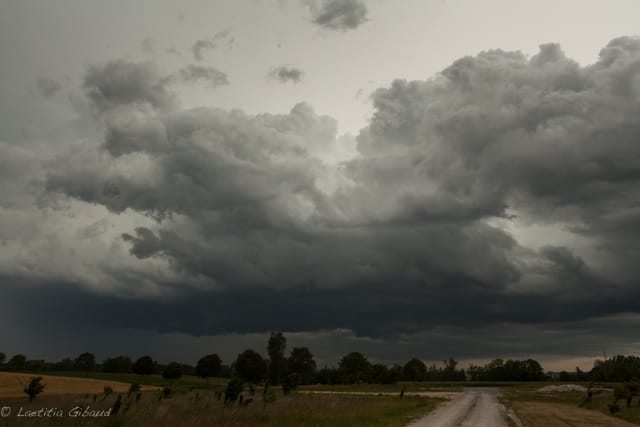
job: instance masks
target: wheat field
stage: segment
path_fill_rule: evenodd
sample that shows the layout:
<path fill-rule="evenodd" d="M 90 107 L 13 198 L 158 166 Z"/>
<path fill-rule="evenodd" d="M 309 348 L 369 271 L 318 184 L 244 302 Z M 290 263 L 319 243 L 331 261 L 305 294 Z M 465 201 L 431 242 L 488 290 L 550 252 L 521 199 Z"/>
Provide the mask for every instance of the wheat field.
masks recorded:
<path fill-rule="evenodd" d="M 42 383 L 46 385 L 40 396 L 67 394 L 90 394 L 103 393 L 105 387 L 111 387 L 115 393 L 120 393 L 127 392 L 131 384 L 122 382 L 87 378 L 78 378 L 32 374 L 5 372 L 0 372 L 0 399 L 26 397 L 23 390 L 32 377 L 42 376 Z M 159 389 L 159 387 L 149 386 L 142 386 L 142 391 L 149 391 Z"/>

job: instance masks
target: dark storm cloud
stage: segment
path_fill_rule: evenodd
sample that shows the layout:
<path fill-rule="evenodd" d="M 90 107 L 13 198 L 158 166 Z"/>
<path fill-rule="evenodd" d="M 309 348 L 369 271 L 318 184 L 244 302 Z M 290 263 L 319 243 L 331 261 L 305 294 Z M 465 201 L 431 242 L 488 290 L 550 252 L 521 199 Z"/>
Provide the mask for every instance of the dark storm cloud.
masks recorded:
<path fill-rule="evenodd" d="M 361 156 L 350 165 L 352 174 L 359 180 L 375 181 L 379 186 L 396 186 L 402 182 L 403 191 L 391 200 L 395 209 L 411 216 L 431 217 L 454 212 L 466 218 L 505 215 L 507 207 L 517 209 L 542 222 L 567 221 L 575 223 L 575 227 L 593 230 L 613 220 L 611 211 L 632 213 L 637 203 L 628 197 L 637 187 L 639 166 L 636 140 L 640 130 L 632 118 L 638 113 L 638 105 L 629 94 L 639 90 L 633 85 L 618 89 L 625 76 L 636 76 L 640 70 L 635 45 L 638 40 L 613 40 L 601 55 L 601 60 L 592 66 L 583 68 L 565 57 L 556 45 L 542 45 L 540 53 L 529 60 L 521 54 L 498 51 L 490 51 L 458 60 L 433 81 L 421 82 L 396 81 L 390 88 L 378 90 L 374 95 L 375 114 L 371 126 L 361 133 L 359 141 Z"/>
<path fill-rule="evenodd" d="M 46 98 L 50 98 L 54 96 L 62 87 L 60 83 L 50 78 L 44 77 L 39 77 L 37 81 L 37 86 L 42 95 Z"/>
<path fill-rule="evenodd" d="M 567 295 L 551 299 L 540 296 L 513 295 L 506 298 L 495 290 L 469 287 L 469 282 L 462 282 L 458 277 L 451 277 L 447 287 L 426 289 L 419 286 L 404 287 L 390 294 L 382 285 L 363 284 L 349 288 L 323 289 L 311 287 L 284 290 L 239 288 L 225 291 L 188 291 L 180 290 L 167 297 L 140 299 L 96 294 L 65 283 L 24 286 L 7 286 L 2 306 L 11 312 L 11 307 L 20 307 L 30 300 L 34 317 L 32 321 L 59 324 L 75 324 L 83 321 L 96 328 L 115 327 L 163 332 L 183 332 L 195 335 L 264 332 L 279 330 L 294 332 L 340 329 L 349 329 L 359 336 L 393 339 L 400 334 L 413 334 L 434 329 L 442 325 L 459 328 L 505 323 L 541 325 L 549 323 L 576 322 L 573 328 L 580 329 L 577 321 L 586 321 L 635 310 L 634 299 L 640 296 L 637 290 L 628 294 L 612 289 L 602 289 L 594 291 L 599 301 Z M 570 300 L 576 306 L 573 310 L 566 310 Z M 245 316 L 245 310 L 251 310 L 252 316 Z M 46 310 L 47 304 L 55 310 Z"/>
<path fill-rule="evenodd" d="M 177 302 L 194 310 L 175 309 L 175 316 L 152 327 L 198 334 L 260 331 L 275 329 L 295 331 L 348 328 L 363 336 L 390 337 L 438 326 L 492 325 L 511 320 L 524 325 L 576 321 L 637 311 L 631 302 L 637 300 L 640 166 L 640 125 L 637 120 L 640 109 L 640 40 L 622 37 L 611 42 L 593 65 L 582 67 L 567 57 L 557 45 L 543 45 L 536 56 L 494 50 L 458 60 L 429 81 L 398 81 L 373 93 L 374 115 L 358 137 L 358 156 L 338 166 L 323 162 L 319 153 L 336 143 L 337 123 L 301 102 L 286 114 L 250 115 L 237 110 L 179 109 L 165 82 L 149 65 L 118 61 L 90 69 L 84 86 L 105 131 L 100 148 L 82 150 L 55 160 L 48 171 L 48 193 L 103 206 L 115 213 L 133 212 L 154 217 L 157 223 L 133 227 L 122 235 L 122 243 L 130 248 L 131 262 L 169 266 L 172 278 L 152 278 L 160 294 L 181 295 L 177 300 L 123 302 L 148 313 L 171 310 Z M 547 227 L 583 238 L 599 253 L 595 258 L 566 243 L 533 248 L 520 245 L 504 225 L 517 219 L 525 223 Z M 112 269 L 110 273 L 131 286 L 152 270 L 128 276 L 124 270 Z M 251 306 L 252 316 L 232 314 Z"/>
<path fill-rule="evenodd" d="M 249 222 L 238 213 L 239 218 L 226 219 L 226 227 L 239 228 L 242 232 L 216 231 L 217 224 L 207 224 L 210 228 L 211 238 L 199 242 L 189 241 L 173 232 L 161 231 L 157 234 L 146 228 L 137 229 L 135 235 L 128 234 L 123 237 L 132 244 L 131 253 L 140 258 L 167 256 L 174 260 L 186 273 L 203 275 L 216 282 L 218 286 L 227 289 L 238 287 L 294 288 L 311 286 L 320 288 L 349 287 L 363 283 L 371 285 L 371 292 L 395 289 L 424 283 L 429 286 L 446 288 L 453 271 L 460 272 L 459 280 L 477 287 L 498 288 L 520 275 L 506 255 L 514 243 L 502 233 L 487 227 L 427 226 L 380 230 L 337 229 L 301 232 L 285 227 L 278 228 L 271 224 Z M 431 248 L 422 247 L 425 241 L 430 242 Z"/>
<path fill-rule="evenodd" d="M 367 8 L 363 1 L 359 0 L 321 0 L 321 2 L 311 2 L 310 6 L 312 13 L 312 18 L 314 23 L 326 29 L 344 31 L 354 29 L 366 22 L 367 16 Z"/>
<path fill-rule="evenodd" d="M 297 68 L 282 65 L 272 69 L 269 73 L 269 77 L 272 79 L 275 79 L 282 83 L 292 82 L 297 83 L 301 82 L 304 75 L 303 71 Z"/>
<path fill-rule="evenodd" d="M 122 105 L 104 113 L 106 126 L 105 149 L 114 157 L 135 153 L 152 156 L 155 168 L 148 180 L 130 180 L 111 167 L 113 159 L 82 153 L 83 159 L 68 159 L 68 164 L 52 172 L 48 184 L 50 189 L 58 189 L 89 202 L 102 204 L 118 213 L 128 208 L 162 215 L 182 212 L 189 217 L 201 217 L 202 221 L 224 227 L 226 222 L 255 227 L 271 225 L 283 227 L 305 213 L 305 204 L 323 203 L 323 196 L 315 186 L 314 181 L 321 168 L 320 162 L 307 154 L 307 145 L 322 139 L 335 137 L 336 121 L 315 114 L 307 105 L 299 104 L 287 115 L 248 116 L 238 111 L 229 112 L 205 108 L 157 115 L 128 108 L 121 113 Z M 74 171 L 62 171 L 67 167 Z"/>
<path fill-rule="evenodd" d="M 229 84 L 227 74 L 215 68 L 211 67 L 196 65 L 188 65 L 180 70 L 179 77 L 186 82 L 192 82 L 203 81 L 213 88 Z"/>
<path fill-rule="evenodd" d="M 197 61 L 201 61 L 205 59 L 205 51 L 214 50 L 220 47 L 224 47 L 229 48 L 233 45 L 235 38 L 231 36 L 231 30 L 227 29 L 216 33 L 213 37 L 206 39 L 202 39 L 198 40 L 193 44 L 192 49 L 194 57 Z"/>
<path fill-rule="evenodd" d="M 391 295 L 363 285 L 359 288 L 322 290 L 311 288 L 285 291 L 240 289 L 227 292 L 193 292 L 146 300 L 94 294 L 64 283 L 48 283 L 41 286 L 7 286 L 0 304 L 0 321 L 20 314 L 16 308 L 29 305 L 32 315 L 16 326 L 16 330 L 36 328 L 50 330 L 55 337 L 73 336 L 61 357 L 74 355 L 86 349 L 96 336 L 114 335 L 113 330 L 120 331 L 113 339 L 119 342 L 118 353 L 133 347 L 132 354 L 148 353 L 150 347 L 156 348 L 153 356 L 166 354 L 167 336 L 161 339 L 152 333 L 184 333 L 195 336 L 206 336 L 206 343 L 216 343 L 214 336 L 237 332 L 255 334 L 278 330 L 286 331 L 290 342 L 307 335 L 305 342 L 316 355 L 330 359 L 329 363 L 334 364 L 339 356 L 355 349 L 374 359 L 392 363 L 402 362 L 413 356 L 437 360 L 448 356 L 461 357 L 531 356 L 537 354 L 567 354 L 600 355 L 602 349 L 623 348 L 634 339 L 633 333 L 640 321 L 639 316 L 623 315 L 609 316 L 605 313 L 632 310 L 633 302 L 614 292 L 601 292 L 602 304 L 577 300 L 580 310 L 566 312 L 567 300 L 544 300 L 540 297 L 512 296 L 506 310 L 498 309 L 493 298 L 499 295 L 454 287 L 452 292 L 432 290 L 427 293 L 417 288 L 405 289 Z M 261 336 L 248 346 L 261 350 L 267 337 Z M 550 309 L 541 317 L 536 312 L 544 303 Z M 189 353 L 186 349 L 178 358 L 185 361 Z M 89 347 L 100 352 L 99 341 Z M 73 334 L 66 333 L 69 325 L 74 325 Z M 258 325 L 252 321 L 253 316 L 262 320 Z M 237 348 L 230 358 L 245 348 Z M 73 342 L 82 343 L 79 349 Z M 115 351 L 104 347 L 101 351 Z"/>
<path fill-rule="evenodd" d="M 152 63 L 140 63 L 121 60 L 116 60 L 101 66 L 94 66 L 89 69 L 85 77 L 84 86 L 88 96 L 99 111 L 107 110 L 119 105 L 146 104 L 159 109 L 165 109 L 173 107 L 176 102 L 175 96 L 166 88 L 167 81 L 166 77 L 162 76 Z"/>

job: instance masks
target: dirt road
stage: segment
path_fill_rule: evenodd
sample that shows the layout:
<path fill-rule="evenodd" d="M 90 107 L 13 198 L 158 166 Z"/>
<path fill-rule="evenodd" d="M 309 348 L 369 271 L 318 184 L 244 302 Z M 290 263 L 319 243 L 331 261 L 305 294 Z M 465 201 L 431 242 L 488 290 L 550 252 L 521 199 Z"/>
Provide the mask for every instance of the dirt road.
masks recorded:
<path fill-rule="evenodd" d="M 492 388 L 474 388 L 472 389 L 467 389 L 457 398 L 445 404 L 427 416 L 420 419 L 412 423 L 408 427 L 508 427 L 507 418 L 504 407 L 497 399 L 499 394 L 499 390 Z"/>

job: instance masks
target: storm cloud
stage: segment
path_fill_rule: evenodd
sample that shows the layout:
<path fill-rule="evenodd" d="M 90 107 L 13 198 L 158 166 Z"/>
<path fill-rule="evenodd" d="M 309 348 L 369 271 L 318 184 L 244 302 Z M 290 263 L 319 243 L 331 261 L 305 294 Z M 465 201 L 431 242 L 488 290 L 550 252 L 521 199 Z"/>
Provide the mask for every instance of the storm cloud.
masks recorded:
<path fill-rule="evenodd" d="M 290 82 L 297 83 L 301 82 L 304 75 L 304 72 L 298 68 L 282 65 L 272 69 L 269 73 L 269 78 L 277 80 L 281 83 L 285 83 Z"/>
<path fill-rule="evenodd" d="M 167 87 L 167 78 L 163 76 L 154 64 L 150 62 L 141 63 L 123 60 L 115 60 L 103 65 L 91 67 L 85 76 L 84 88 L 94 107 L 99 111 L 113 110 L 118 106 L 146 105 L 152 108 L 161 109 L 173 108 L 177 102 L 176 97 Z"/>
<path fill-rule="evenodd" d="M 193 82 L 202 81 L 208 83 L 209 86 L 213 88 L 229 84 L 227 74 L 215 68 L 191 64 L 180 70 L 179 74 L 179 78 L 186 82 Z"/>
<path fill-rule="evenodd" d="M 122 234 L 137 259 L 164 259 L 188 281 L 210 289 L 293 289 L 310 287 L 321 290 L 348 289 L 367 284 L 370 293 L 384 295 L 418 288 L 436 302 L 455 289 L 461 289 L 460 300 L 471 288 L 488 294 L 496 310 L 510 312 L 514 295 L 546 298 L 590 290 L 586 307 L 600 300 L 593 289 L 615 289 L 623 294 L 638 277 L 632 266 L 625 264 L 639 249 L 629 235 L 639 235 L 632 219 L 637 211 L 636 193 L 639 149 L 633 142 L 638 135 L 633 77 L 638 70 L 638 40 L 622 38 L 610 42 L 594 65 L 585 68 L 565 57 L 557 45 L 544 45 L 534 57 L 496 50 L 460 59 L 429 81 L 398 81 L 373 93 L 375 111 L 370 124 L 358 137 L 358 156 L 338 166 L 324 163 L 315 152 L 336 139 L 335 121 L 316 114 L 307 104 L 296 105 L 288 115 L 256 115 L 212 109 L 161 110 L 171 96 L 161 85 L 149 86 L 149 79 L 139 79 L 140 87 L 131 87 L 142 66 L 127 65 L 132 75 L 122 74 L 115 80 L 130 89 L 124 98 L 111 80 L 104 91 L 95 81 L 106 72 L 95 68 L 87 75 L 86 91 L 105 119 L 104 153 L 65 159 L 48 177 L 47 188 L 119 213 L 128 209 L 157 218 L 157 224 Z M 492 220 L 508 222 L 518 219 L 561 227 L 592 240 L 602 253 L 597 261 L 564 246 L 524 247 Z M 129 102 L 144 99 L 153 109 L 139 110 Z M 137 109 L 121 118 L 118 112 L 124 107 Z M 626 227 L 620 238 L 609 230 Z M 540 320 L 548 315 L 540 299 Z M 401 312 L 388 307 L 388 317 Z M 136 174 L 125 172 L 137 164 Z M 586 314 L 576 307 L 576 317 Z"/>
<path fill-rule="evenodd" d="M 197 61 L 204 61 L 206 52 L 222 47 L 229 49 L 234 44 L 235 38 L 231 34 L 231 30 L 227 29 L 228 30 L 223 30 L 216 33 L 210 38 L 201 39 L 196 41 L 192 46 L 192 50 L 194 57 Z"/>
<path fill-rule="evenodd" d="M 88 67 L 81 89 L 98 139 L 86 138 L 55 153 L 0 141 L 0 207 L 9 214 L 0 218 L 2 243 L 0 266 L 7 282 L 18 284 L 7 295 L 19 302 L 30 286 L 59 308 L 52 317 L 63 325 L 84 317 L 94 323 L 149 331 L 203 335 L 289 331 L 296 333 L 347 330 L 360 338 L 395 340 L 405 336 L 437 338 L 440 331 L 479 327 L 487 337 L 508 321 L 525 330 L 635 316 L 638 293 L 640 144 L 640 39 L 624 37 L 611 40 L 592 65 L 582 66 L 566 56 L 557 44 L 544 44 L 534 56 L 494 49 L 459 59 L 428 80 L 398 80 L 373 92 L 373 116 L 357 137 L 357 152 L 347 159 L 332 156 L 346 141 L 339 136 L 337 121 L 301 101 L 279 115 L 208 107 L 184 108 L 172 85 L 175 81 L 152 63 L 116 60 Z M 365 22 L 366 8 L 359 2 L 325 2 L 313 20 L 327 28 L 346 30 Z M 185 81 L 205 81 L 214 87 L 228 83 L 226 74 L 216 69 L 192 64 L 173 74 Z M 539 229 L 564 238 L 530 246 L 521 237 Z M 298 81 L 301 70 L 280 68 L 279 81 Z M 48 222 L 17 238 L 12 229 L 26 230 L 43 220 Z M 494 351 L 516 343 L 496 338 Z M 65 264 L 66 255 L 80 262 Z M 249 307 L 253 316 L 238 315 Z"/>
<path fill-rule="evenodd" d="M 45 77 L 39 77 L 37 81 L 37 87 L 41 93 L 45 98 L 50 98 L 54 96 L 62 87 L 60 83 L 53 79 Z"/>
<path fill-rule="evenodd" d="M 312 19 L 315 24 L 321 27 L 331 30 L 345 31 L 355 29 L 367 21 L 367 8 L 364 2 L 360 0 L 321 0 L 320 2 L 314 1 L 310 2 L 310 6 L 312 14 Z"/>

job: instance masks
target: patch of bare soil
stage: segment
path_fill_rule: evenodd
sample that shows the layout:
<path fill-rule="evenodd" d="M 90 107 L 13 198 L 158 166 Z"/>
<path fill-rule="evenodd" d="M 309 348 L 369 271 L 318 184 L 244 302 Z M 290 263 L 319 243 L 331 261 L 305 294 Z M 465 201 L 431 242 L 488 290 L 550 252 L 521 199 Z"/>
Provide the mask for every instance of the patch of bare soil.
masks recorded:
<path fill-rule="evenodd" d="M 580 408 L 565 404 L 555 403 L 533 402 L 513 402 L 513 408 L 525 426 L 530 427 L 637 427 L 636 425 L 595 411 Z"/>
<path fill-rule="evenodd" d="M 23 390 L 32 377 L 42 376 L 42 383 L 46 385 L 41 395 L 68 394 L 96 394 L 103 393 L 105 387 L 107 386 L 112 388 L 114 392 L 119 393 L 127 392 L 131 384 L 121 382 L 83 378 L 53 376 L 5 372 L 0 372 L 0 398 L 14 398 L 27 397 Z M 148 386 L 141 386 L 144 391 L 158 389 L 158 387 Z"/>

